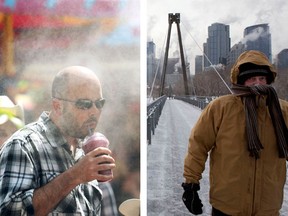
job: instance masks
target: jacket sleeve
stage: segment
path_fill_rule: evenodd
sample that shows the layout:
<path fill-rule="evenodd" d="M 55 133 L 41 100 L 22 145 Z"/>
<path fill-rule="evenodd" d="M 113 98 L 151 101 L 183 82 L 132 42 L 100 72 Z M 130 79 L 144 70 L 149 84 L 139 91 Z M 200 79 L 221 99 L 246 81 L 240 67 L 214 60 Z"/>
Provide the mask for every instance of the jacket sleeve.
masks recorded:
<path fill-rule="evenodd" d="M 185 158 L 184 163 L 184 173 L 183 175 L 187 183 L 199 183 L 199 181 L 202 177 L 202 173 L 204 170 L 209 151 L 212 149 L 215 144 L 216 137 L 218 128 L 220 123 L 218 123 L 222 115 L 218 111 L 220 107 L 217 108 L 218 101 L 213 101 L 204 109 L 199 118 L 196 124 L 193 128 L 190 135 L 189 142 L 188 151 Z"/>

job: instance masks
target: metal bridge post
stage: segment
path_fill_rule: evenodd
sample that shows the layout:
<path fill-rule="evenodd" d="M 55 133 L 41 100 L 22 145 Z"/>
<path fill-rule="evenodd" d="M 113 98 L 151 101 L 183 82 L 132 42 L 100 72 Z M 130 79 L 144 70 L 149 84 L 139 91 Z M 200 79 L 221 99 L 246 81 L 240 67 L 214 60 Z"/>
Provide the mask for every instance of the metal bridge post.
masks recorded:
<path fill-rule="evenodd" d="M 164 95 L 165 80 L 167 69 L 167 65 L 168 57 L 170 42 L 171 30 L 173 22 L 175 22 L 177 26 L 177 30 L 179 43 L 180 50 L 181 62 L 184 84 L 185 91 L 185 95 L 189 95 L 189 90 L 187 77 L 186 66 L 184 57 L 184 53 L 183 49 L 181 33 L 180 28 L 180 24 L 179 26 L 180 20 L 180 13 L 176 13 L 176 14 L 169 13 L 168 16 L 168 23 L 169 23 L 167 40 L 166 45 L 165 51 L 164 62 L 161 78 L 160 97 Z"/>

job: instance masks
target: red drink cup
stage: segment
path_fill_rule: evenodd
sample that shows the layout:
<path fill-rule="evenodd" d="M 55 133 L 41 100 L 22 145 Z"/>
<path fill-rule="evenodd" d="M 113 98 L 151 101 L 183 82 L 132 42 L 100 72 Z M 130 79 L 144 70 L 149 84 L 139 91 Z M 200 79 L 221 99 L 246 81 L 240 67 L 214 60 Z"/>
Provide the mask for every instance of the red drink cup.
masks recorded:
<path fill-rule="evenodd" d="M 95 148 L 102 147 L 108 148 L 109 146 L 109 141 L 102 133 L 96 132 L 86 140 L 83 144 L 82 148 L 85 153 L 86 154 L 95 149 Z M 99 174 L 106 175 L 111 175 L 112 171 L 110 170 L 102 170 L 104 171 L 99 171 Z"/>

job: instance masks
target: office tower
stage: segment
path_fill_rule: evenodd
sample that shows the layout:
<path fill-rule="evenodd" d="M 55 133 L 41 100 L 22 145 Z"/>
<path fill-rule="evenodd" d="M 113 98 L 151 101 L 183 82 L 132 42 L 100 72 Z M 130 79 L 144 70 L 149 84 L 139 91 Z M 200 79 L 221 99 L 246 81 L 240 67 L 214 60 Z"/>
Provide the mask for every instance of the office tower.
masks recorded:
<path fill-rule="evenodd" d="M 154 42 L 152 41 L 148 42 L 147 43 L 147 84 L 150 88 L 152 86 L 153 80 L 156 72 L 157 66 L 156 67 L 155 51 L 156 47 Z"/>
<path fill-rule="evenodd" d="M 244 38 L 242 42 L 245 44 L 245 50 L 257 50 L 263 52 L 268 57 L 270 61 L 272 61 L 271 44 L 271 35 L 269 29 L 269 25 L 267 24 L 260 24 L 256 25 L 250 26 L 244 29 Z"/>
<path fill-rule="evenodd" d="M 198 74 L 202 72 L 203 70 L 203 56 L 201 55 L 197 55 L 195 58 L 195 74 Z"/>
<path fill-rule="evenodd" d="M 230 35 L 229 25 L 227 25 L 219 23 L 215 23 L 208 27 L 208 37 L 206 42 L 203 46 L 204 50 L 204 52 L 207 57 L 204 57 L 204 67 L 208 67 L 212 64 L 213 65 L 222 64 L 226 65 L 228 55 L 230 50 L 230 46 L 231 42 Z"/>
<path fill-rule="evenodd" d="M 279 53 L 278 54 L 276 60 L 276 66 L 278 70 L 287 69 L 288 69 L 288 49 L 284 49 Z"/>
<path fill-rule="evenodd" d="M 231 66 L 234 65 L 235 62 L 242 52 L 243 53 L 245 50 L 245 44 L 244 44 L 241 42 L 238 43 L 232 46 L 229 54 L 227 57 L 227 66 Z"/>

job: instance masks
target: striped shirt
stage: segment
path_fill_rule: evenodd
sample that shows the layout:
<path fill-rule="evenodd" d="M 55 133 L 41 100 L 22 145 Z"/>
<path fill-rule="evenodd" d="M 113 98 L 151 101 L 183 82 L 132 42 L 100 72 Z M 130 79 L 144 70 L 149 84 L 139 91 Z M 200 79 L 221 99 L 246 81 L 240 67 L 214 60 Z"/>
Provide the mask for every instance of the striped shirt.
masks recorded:
<path fill-rule="evenodd" d="M 38 121 L 29 124 L 11 136 L 5 143 L 0 152 L 0 215 L 33 215 L 34 211 L 32 203 L 32 199 L 34 190 L 46 184 L 75 164 L 84 154 L 82 148 L 77 148 L 75 156 L 73 156 L 68 144 L 56 126 L 49 117 L 49 113 L 43 112 Z M 84 184 L 80 184 L 69 193 L 55 208 L 49 215 L 100 215 L 102 194 L 98 186 L 97 180 Z"/>

